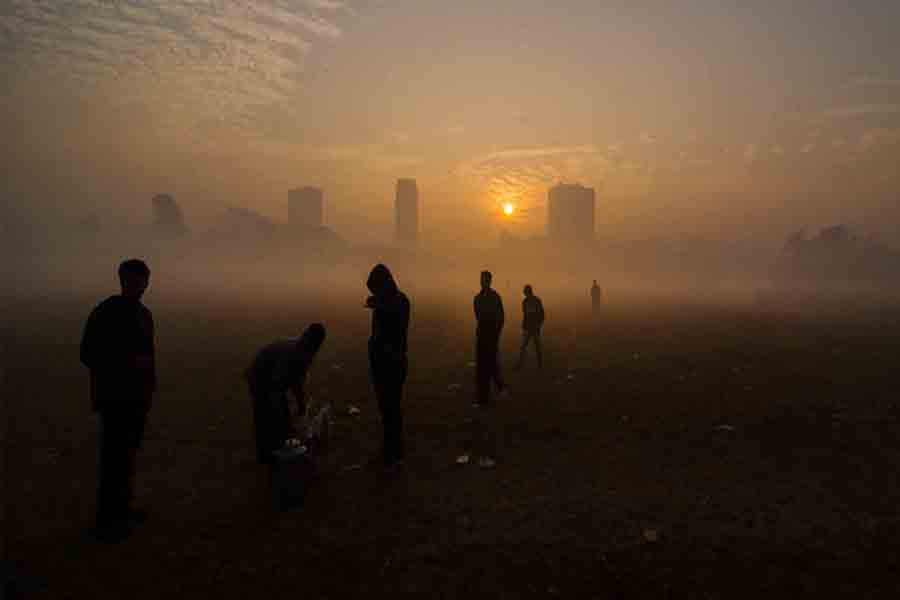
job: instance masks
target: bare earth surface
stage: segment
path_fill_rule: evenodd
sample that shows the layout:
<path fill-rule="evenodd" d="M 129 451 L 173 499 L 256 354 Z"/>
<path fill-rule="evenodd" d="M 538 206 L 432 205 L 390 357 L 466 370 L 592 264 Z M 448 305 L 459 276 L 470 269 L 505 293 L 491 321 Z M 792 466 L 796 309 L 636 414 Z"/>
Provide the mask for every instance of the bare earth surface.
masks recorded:
<path fill-rule="evenodd" d="M 98 298 L 40 299 L 12 302 L 6 370 L 9 414 L 6 524 L 9 557 L 47 584 L 35 598 L 350 598 L 405 597 L 464 598 L 896 598 L 900 592 L 900 396 L 900 324 L 896 314 L 790 317 L 761 312 L 677 306 L 609 306 L 599 318 L 548 309 L 546 373 L 509 374 L 514 393 L 490 412 L 473 411 L 472 326 L 467 312 L 414 301 L 410 378 L 406 391 L 407 473 L 386 481 L 370 463 L 379 450 L 380 426 L 368 382 L 365 348 L 369 316 L 354 299 L 341 303 L 294 299 L 249 308 L 220 298 L 186 301 L 156 295 L 147 300 L 157 319 L 160 383 L 138 467 L 137 504 L 151 511 L 151 519 L 130 541 L 114 547 L 92 543 L 85 535 L 93 516 L 96 448 L 84 369 L 78 364 L 77 347 L 83 320 Z M 325 320 L 330 334 L 308 386 L 316 400 L 330 399 L 336 408 L 334 434 L 321 478 L 299 510 L 277 515 L 271 508 L 265 471 L 254 462 L 250 408 L 241 374 L 256 348 L 280 334 L 294 335 L 313 318 Z M 491 437 L 496 432 L 499 462 L 493 471 L 455 464 L 455 457 Z M 514 317 L 505 331 L 504 364 L 513 362 L 518 333 Z M 346 414 L 350 404 L 362 409 L 358 418 Z"/>

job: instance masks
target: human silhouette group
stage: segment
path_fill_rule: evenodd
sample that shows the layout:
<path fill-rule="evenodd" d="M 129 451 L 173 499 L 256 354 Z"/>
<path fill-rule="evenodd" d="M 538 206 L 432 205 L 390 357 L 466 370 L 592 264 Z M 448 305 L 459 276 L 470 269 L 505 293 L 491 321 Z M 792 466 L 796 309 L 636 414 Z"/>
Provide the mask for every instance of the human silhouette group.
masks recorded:
<path fill-rule="evenodd" d="M 148 264 L 135 258 L 120 263 L 118 271 L 121 292 L 104 300 L 92 310 L 85 325 L 80 348 L 81 362 L 89 369 L 92 409 L 98 416 L 98 476 L 95 538 L 113 544 L 127 539 L 149 514 L 132 506 L 136 454 L 140 448 L 156 385 L 154 326 L 152 312 L 140 301 L 151 280 Z M 381 457 L 385 476 L 397 475 L 404 470 L 403 389 L 408 374 L 407 339 L 411 304 L 386 265 L 378 264 L 371 271 L 365 284 L 370 293 L 363 305 L 372 312 L 368 352 L 371 382 L 381 417 L 383 436 Z M 291 417 L 289 394 L 294 396 L 299 415 L 307 414 L 307 401 L 304 385 L 314 359 L 326 338 L 326 328 L 320 323 L 312 323 L 298 338 L 278 339 L 258 350 L 245 373 L 251 401 L 257 459 L 260 464 L 275 465 L 283 448 L 297 446 L 299 436 Z M 480 276 L 481 290 L 474 296 L 476 393 L 472 407 L 487 410 L 493 406 L 493 387 L 502 398 L 509 393 L 500 365 L 499 344 L 505 320 L 502 298 L 492 287 L 492 273 L 484 270 Z M 543 303 L 530 285 L 524 286 L 522 306 L 522 340 L 516 370 L 523 367 L 528 346 L 534 344 L 539 369 L 543 368 L 541 333 L 545 318 Z M 486 452 L 478 461 L 482 467 L 494 467 L 495 457 Z M 595 311 L 600 303 L 599 289 L 595 280 L 590 292 Z M 309 443 L 302 448 L 320 448 L 320 443 Z M 307 437 L 318 435 L 318 431 L 307 430 Z"/>

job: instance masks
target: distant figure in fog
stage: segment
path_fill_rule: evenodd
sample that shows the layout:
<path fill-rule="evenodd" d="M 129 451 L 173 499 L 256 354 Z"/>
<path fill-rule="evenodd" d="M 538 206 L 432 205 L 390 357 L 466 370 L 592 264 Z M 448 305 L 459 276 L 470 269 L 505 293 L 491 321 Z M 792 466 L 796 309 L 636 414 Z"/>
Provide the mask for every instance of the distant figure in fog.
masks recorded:
<path fill-rule="evenodd" d="M 147 517 L 147 512 L 131 508 L 136 455 L 141 443 L 156 384 L 154 337 L 154 324 L 151 312 L 140 301 L 149 284 L 150 270 L 142 260 L 132 259 L 120 263 L 118 270 L 121 293 L 108 298 L 94 308 L 87 320 L 80 346 L 80 360 L 90 370 L 90 386 L 92 409 L 98 416 L 99 433 L 97 510 L 95 534 L 98 540 L 113 543 L 123 541 L 132 534 L 134 526 L 143 523 Z"/>
<path fill-rule="evenodd" d="M 602 291 L 596 280 L 594 280 L 590 291 L 592 304 L 592 308 L 595 313 L 599 310 L 602 302 Z"/>
<path fill-rule="evenodd" d="M 410 316 L 410 302 L 404 293 L 400 291 L 389 269 L 381 263 L 372 269 L 366 284 L 372 295 L 368 297 L 365 306 L 373 310 L 371 335 L 368 346 L 371 377 L 383 424 L 383 461 L 387 474 L 397 473 L 403 466 L 404 456 L 402 393 L 408 370 L 407 347 L 407 335 Z"/>
<path fill-rule="evenodd" d="M 491 287 L 492 275 L 489 271 L 482 271 L 481 276 L 481 290 L 474 298 L 474 309 L 476 320 L 476 374 L 477 396 L 474 405 L 477 407 L 489 403 L 491 394 L 491 384 L 495 383 L 501 393 L 507 389 L 503 379 L 499 359 L 499 342 L 504 323 L 504 311 L 501 296 Z"/>
<path fill-rule="evenodd" d="M 524 364 L 527 347 L 532 340 L 534 342 L 539 370 L 543 369 L 541 342 L 541 331 L 545 317 L 544 307 L 541 300 L 533 292 L 532 285 L 526 285 L 523 290 L 524 297 L 522 304 L 523 319 L 522 323 L 523 335 L 519 358 L 515 370 L 520 370 Z"/>
<path fill-rule="evenodd" d="M 323 324 L 316 323 L 309 326 L 300 337 L 278 340 L 267 345 L 260 350 L 245 373 L 252 402 L 257 459 L 260 464 L 271 464 L 274 452 L 282 448 L 288 439 L 295 436 L 296 431 L 292 424 L 288 399 L 288 390 L 292 393 L 297 403 L 299 416 L 306 414 L 306 399 L 304 387 L 308 371 L 326 336 Z"/>

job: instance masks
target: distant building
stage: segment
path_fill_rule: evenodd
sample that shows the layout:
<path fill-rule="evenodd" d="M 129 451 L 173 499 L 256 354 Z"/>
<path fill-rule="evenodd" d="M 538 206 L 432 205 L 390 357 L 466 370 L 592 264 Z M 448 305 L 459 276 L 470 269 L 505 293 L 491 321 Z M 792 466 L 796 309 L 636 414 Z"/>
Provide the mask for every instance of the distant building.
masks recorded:
<path fill-rule="evenodd" d="M 177 234 L 184 233 L 187 229 L 184 220 L 183 213 L 175 200 L 170 194 L 158 194 L 152 198 L 153 214 L 153 223 L 155 228 L 159 231 L 171 234 Z"/>
<path fill-rule="evenodd" d="M 288 191 L 288 221 L 290 225 L 295 226 L 300 225 L 320 228 L 323 224 L 324 195 L 322 189 L 314 187 L 304 187 Z"/>
<path fill-rule="evenodd" d="M 419 227 L 419 201 L 417 185 L 415 179 L 399 179 L 396 186 L 395 211 L 396 240 L 400 242 L 414 242 L 418 239 Z"/>
<path fill-rule="evenodd" d="M 588 188 L 578 184 L 564 184 L 560 183 L 548 191 L 548 237 L 555 241 L 576 242 L 590 241 L 594 239 L 595 217 L 595 192 L 593 188 Z"/>

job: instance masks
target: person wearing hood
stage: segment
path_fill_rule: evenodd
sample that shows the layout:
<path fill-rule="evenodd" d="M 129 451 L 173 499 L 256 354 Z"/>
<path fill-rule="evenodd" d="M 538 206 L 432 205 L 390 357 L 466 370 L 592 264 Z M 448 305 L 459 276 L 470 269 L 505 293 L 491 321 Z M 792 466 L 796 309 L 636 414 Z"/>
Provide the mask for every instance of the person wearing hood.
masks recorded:
<path fill-rule="evenodd" d="M 253 407 L 254 429 L 258 463 L 269 464 L 273 461 L 273 453 L 284 445 L 287 440 L 295 434 L 291 419 L 287 393 L 291 391 L 297 402 L 299 415 L 306 414 L 306 400 L 304 386 L 309 369 L 326 336 L 323 324 L 316 323 L 309 326 L 299 338 L 290 338 L 274 341 L 259 350 L 250 366 L 245 372 Z"/>
<path fill-rule="evenodd" d="M 408 372 L 407 347 L 407 334 L 410 316 L 410 302 L 404 293 L 400 291 L 389 269 L 384 264 L 378 264 L 372 269 L 366 284 L 372 295 L 368 297 L 365 306 L 372 310 L 372 330 L 368 345 L 371 379 L 383 422 L 383 459 L 385 467 L 391 471 L 396 471 L 402 466 L 404 458 L 402 399 L 402 390 Z"/>

